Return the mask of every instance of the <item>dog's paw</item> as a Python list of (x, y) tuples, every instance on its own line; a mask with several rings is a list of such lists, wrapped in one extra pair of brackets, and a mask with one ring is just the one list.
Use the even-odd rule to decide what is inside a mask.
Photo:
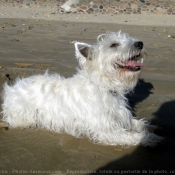
[(161, 130), (163, 129), (161, 127), (154, 125), (147, 125), (147, 129), (152, 132), (162, 131)]
[(141, 145), (144, 146), (154, 147), (160, 144), (165, 144), (165, 138), (164, 138), (153, 133), (148, 133), (150, 132), (146, 133), (144, 137), (141, 142)]

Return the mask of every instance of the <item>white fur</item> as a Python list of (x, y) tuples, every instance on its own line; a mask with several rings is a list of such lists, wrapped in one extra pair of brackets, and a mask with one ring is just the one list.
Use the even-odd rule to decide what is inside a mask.
[[(11, 127), (41, 127), (58, 132), (65, 132), (77, 137), (87, 136), (92, 142), (108, 145), (135, 145), (154, 146), (163, 139), (148, 130), (148, 122), (145, 120), (138, 120), (133, 117), (127, 105), (127, 101), (124, 95), (133, 89), (137, 82), (140, 71), (129, 71), (116, 68), (115, 63), (123, 62), (134, 55), (141, 53), (140, 60), (142, 60), (144, 56), (144, 49), (140, 50), (136, 49), (133, 45), (136, 40), (121, 32), (109, 32), (109, 33), (98, 36), (97, 44), (91, 45), (84, 43), (76, 42), (75, 45), (76, 56), (80, 64), (80, 68), (74, 76), (66, 79), (56, 74), (50, 76), (47, 72), (43, 75), (35, 75), (28, 78), (17, 79), (14, 86), (4, 85), (2, 111), (3, 117), (3, 121), (9, 123)], [(113, 43), (119, 44), (116, 48), (112, 48), (109, 46)]]

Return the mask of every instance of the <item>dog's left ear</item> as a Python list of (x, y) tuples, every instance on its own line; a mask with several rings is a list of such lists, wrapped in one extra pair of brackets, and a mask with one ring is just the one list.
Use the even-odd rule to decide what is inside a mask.
[(75, 50), (77, 58), (81, 58), (80, 57), (82, 58), (83, 57), (87, 59), (89, 58), (89, 51), (91, 46), (89, 44), (78, 42), (76, 42), (75, 45)]

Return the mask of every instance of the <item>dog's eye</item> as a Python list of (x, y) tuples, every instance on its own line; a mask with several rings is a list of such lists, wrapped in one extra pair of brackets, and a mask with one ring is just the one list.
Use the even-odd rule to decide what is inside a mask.
[(120, 44), (114, 43), (109, 47), (112, 48), (116, 47)]

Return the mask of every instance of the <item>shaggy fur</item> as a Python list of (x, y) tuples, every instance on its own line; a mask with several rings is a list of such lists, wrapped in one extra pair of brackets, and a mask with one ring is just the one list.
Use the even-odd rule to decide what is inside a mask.
[(111, 32), (98, 36), (96, 44), (90, 45), (85, 43), (75, 42), (75, 47), (76, 57), (79, 62), (80, 68), (74, 76), (66, 79), (57, 74), (49, 75), (47, 72), (43, 75), (35, 75), (28, 78), (17, 79), (14, 86), (4, 85), (2, 111), (3, 117), (3, 121), (9, 123), (11, 127), (41, 127), (58, 132), (65, 132), (76, 137), (87, 136), (92, 142), (108, 145), (133, 145), (154, 146), (163, 140), (163, 139), (152, 132), (156, 127), (150, 126), (146, 120), (139, 120), (133, 117), (128, 107), (125, 94), (132, 90), (136, 84), (140, 73), (140, 69), (143, 65), (143, 60), (145, 56), (145, 52), (143, 48), (143, 42), (130, 37), (126, 34), (120, 31), (116, 33)]

